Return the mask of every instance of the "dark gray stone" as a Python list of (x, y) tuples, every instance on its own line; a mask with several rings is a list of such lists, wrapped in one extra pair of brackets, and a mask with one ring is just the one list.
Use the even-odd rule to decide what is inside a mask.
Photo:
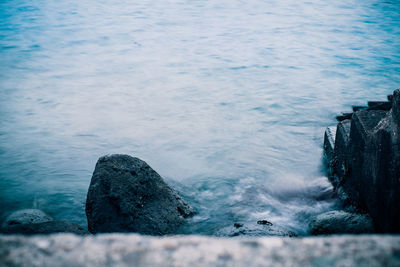
[(363, 156), (364, 163), (362, 172), (359, 178), (360, 188), (360, 196), (365, 203), (366, 209), (374, 219), (377, 226), (378, 230), (382, 229), (382, 220), (390, 222), (391, 218), (387, 215), (387, 209), (392, 209), (387, 202), (390, 198), (390, 194), (385, 193), (390, 187), (389, 183), (391, 178), (390, 171), (393, 154), (392, 153), (390, 135), (391, 137), (390, 122), (391, 113), (380, 122), (367, 144)]
[(398, 89), (394, 91), (393, 96), (393, 105), (392, 109), (393, 115), (393, 121), (396, 125), (400, 125), (400, 89)]
[(368, 104), (368, 110), (384, 110), (389, 111), (392, 107), (392, 102), (390, 101), (369, 101)]
[[(355, 128), (354, 134), (351, 138), (351, 165), (352, 171), (346, 179), (345, 190), (352, 199), (353, 202), (357, 202), (359, 206), (367, 211), (372, 217), (378, 232), (400, 232), (400, 198), (400, 175), (399, 171), (400, 167), (399, 124), (398, 125), (400, 98), (399, 92), (397, 89), (393, 95), (393, 108), (381, 118), (373, 118), (373, 122), (367, 126), (368, 130), (362, 131), (360, 127)], [(375, 122), (379, 119), (378, 123)]]
[(267, 220), (260, 220), (256, 222), (258, 223), (257, 224), (265, 225), (272, 226), (273, 224)]
[[(388, 115), (386, 124), (382, 124), (380, 129), (377, 131), (382, 131), (380, 138), (385, 140), (389, 139), (387, 134), (390, 130), (390, 160), (383, 156), (381, 161), (382, 169), (386, 167), (388, 169), (386, 178), (382, 179), (381, 184), (378, 188), (380, 197), (383, 203), (382, 208), (377, 210), (378, 211), (376, 216), (379, 229), (383, 232), (393, 232), (400, 233), (400, 170), (400, 94), (400, 89), (396, 89), (393, 94), (393, 107), (391, 116)], [(388, 160), (389, 164), (384, 164), (382, 160)], [(381, 147), (382, 153), (384, 155), (385, 148)]]
[(336, 118), (339, 122), (344, 120), (351, 119), (353, 115), (353, 113), (342, 113), (342, 115), (336, 116)]
[(7, 226), (2, 228), (0, 232), (6, 234), (22, 234), (27, 235), (40, 234), (63, 233), (73, 233), (79, 235), (85, 235), (89, 234), (89, 232), (75, 223), (64, 221), (50, 221), (46, 222), (29, 224), (20, 224)]
[(241, 224), (239, 228), (235, 225), (226, 227), (219, 230), (216, 234), (216, 236), (223, 237), (248, 236), (267, 236), (290, 237), (297, 237), (296, 233), (295, 233), (284, 228), (273, 224), (266, 220), (262, 220), (255, 223), (249, 223)]
[(37, 209), (22, 209), (24, 210), (19, 210), (14, 212), (8, 216), (5, 220), (2, 225), (2, 227), (6, 227), (14, 225), (25, 224), (39, 223), (51, 221), (53, 220), (51, 217), (42, 211)]
[(367, 209), (373, 218), (379, 232), (400, 232), (400, 208), (398, 204), (400, 201), (400, 155), (398, 139), (398, 126), (394, 121), (393, 112), (390, 112), (379, 124), (376, 128), (374, 134), (367, 145), (367, 149), (364, 155), (365, 160), (364, 177), (360, 182), (361, 186), (360, 193), (361, 197), (365, 200)]
[(345, 120), (339, 123), (338, 122), (335, 140), (335, 144), (334, 155), (332, 163), (333, 169), (333, 179), (330, 179), (334, 187), (336, 188), (342, 184), (343, 180), (342, 178), (346, 176), (348, 169), (349, 164), (348, 161), (348, 148), (350, 133), (351, 120)]
[(353, 113), (354, 112), (362, 110), (368, 109), (368, 106), (352, 106)]
[(325, 131), (324, 138), (324, 156), (327, 162), (331, 162), (333, 160), (334, 152), (335, 141), (336, 127), (327, 127)]
[(319, 215), (312, 219), (309, 225), (309, 232), (313, 235), (345, 234), (352, 234), (371, 233), (375, 232), (373, 225), (372, 220), (370, 216), (365, 214), (359, 214), (351, 213), (343, 211), (331, 211)]
[(88, 228), (91, 233), (112, 232), (136, 232), (144, 234), (155, 235), (173, 234), (184, 223), (186, 218), (194, 213), (193, 209), (178, 195), (178, 193), (167, 185), (158, 173), (153, 170), (148, 164), (141, 160), (127, 155), (111, 155), (102, 157), (97, 162), (88, 192), (86, 206), (86, 213), (88, 221)]
[(243, 227), (243, 224), (241, 223), (234, 223), (234, 227), (237, 228)]
[(367, 146), (373, 133), (375, 128), (379, 122), (387, 113), (386, 111), (378, 110), (364, 110), (354, 113), (352, 118), (350, 130), (350, 135), (348, 151), (349, 155), (347, 160), (349, 165), (346, 170), (346, 174), (342, 179), (342, 183), (345, 190), (350, 198), (351, 202), (363, 209), (366, 207), (365, 200), (361, 194), (362, 187), (361, 182), (365, 175), (364, 167), (365, 167), (364, 161), (365, 157), (364, 153), (366, 152)]
[[(400, 125), (400, 89), (394, 91), (388, 102), (377, 101), (369, 103), (369, 108), (365, 110), (360, 110), (354, 113), (351, 119), (350, 134), (349, 133), (348, 121), (344, 120), (338, 125), (334, 149), (334, 158), (329, 163), (333, 170), (328, 175), (339, 197), (347, 210), (368, 212), (373, 219), (377, 232), (388, 233), (400, 233)], [(386, 110), (391, 107), (390, 111)]]

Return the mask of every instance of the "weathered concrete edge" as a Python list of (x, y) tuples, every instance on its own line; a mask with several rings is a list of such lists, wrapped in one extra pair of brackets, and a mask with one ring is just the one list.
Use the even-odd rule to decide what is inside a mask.
[(290, 238), (272, 237), (234, 238), (221, 238), (198, 236), (184, 236), (152, 237), (133, 234), (107, 234), (83, 237), (70, 234), (56, 234), (47, 236), (12, 236), (0, 235), (0, 266), (60, 266), (400, 266), (400, 235), (347, 235), (323, 237)]

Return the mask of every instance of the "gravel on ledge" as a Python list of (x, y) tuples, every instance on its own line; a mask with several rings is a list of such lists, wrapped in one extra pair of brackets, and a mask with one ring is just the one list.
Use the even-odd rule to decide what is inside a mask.
[(192, 266), (327, 266), (400, 266), (400, 235), (348, 235), (324, 237), (289, 238), (273, 237), (237, 238), (219, 238), (199, 236), (186, 236), (152, 237), (135, 234), (107, 234), (83, 237), (70, 234), (54, 234), (47, 236), (14, 236), (0, 235), (0, 266)]

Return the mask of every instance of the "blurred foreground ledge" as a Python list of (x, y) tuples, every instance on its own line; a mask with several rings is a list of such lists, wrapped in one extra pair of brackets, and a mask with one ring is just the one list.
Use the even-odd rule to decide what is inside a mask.
[(291, 238), (273, 237), (247, 238), (219, 238), (199, 236), (186, 236), (152, 237), (135, 234), (107, 234), (92, 236), (79, 236), (71, 234), (56, 234), (47, 236), (10, 236), (0, 235), (0, 266), (400, 266), (400, 235), (348, 235), (324, 237)]

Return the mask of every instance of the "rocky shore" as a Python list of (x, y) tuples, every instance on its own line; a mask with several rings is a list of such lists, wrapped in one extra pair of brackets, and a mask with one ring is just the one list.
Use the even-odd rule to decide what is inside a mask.
[[(68, 232), (80, 235), (107, 233), (136, 233), (148, 235), (165, 235), (180, 234), (180, 227), (187, 223), (187, 219), (195, 214), (195, 210), (172, 188), (164, 181), (162, 177), (145, 162), (137, 158), (121, 154), (113, 154), (99, 158), (92, 176), (87, 195), (86, 206), (86, 212), (88, 224), (88, 231), (71, 222), (55, 221), (49, 216), (40, 210), (30, 209), (15, 211), (8, 216), (0, 229), (0, 233), (9, 234), (23, 234), (27, 235), (38, 234), (63, 233)], [(267, 220), (261, 220), (250, 223), (241, 223), (232, 221), (230, 226), (220, 229), (215, 236), (229, 237), (242, 236), (271, 236), (296, 237), (297, 234)]]
[[(311, 235), (376, 233), (400, 233), (400, 225), (400, 164), (400, 90), (395, 90), (386, 101), (371, 101), (365, 106), (353, 106), (353, 112), (337, 116), (338, 124), (334, 127), (328, 127), (325, 132), (324, 143), (324, 159), (329, 179), (333, 186), (335, 193), (341, 201), (341, 209), (327, 212), (310, 219), (309, 231)], [(155, 235), (178, 234), (180, 228), (195, 211), (179, 194), (165, 182), (161, 176), (142, 160), (126, 155), (117, 154), (100, 157), (96, 165), (88, 191), (86, 203), (86, 212), (88, 224), (88, 231), (71, 222), (54, 221), (51, 217), (39, 210), (23, 210), (14, 212), (3, 222), (0, 233), (43, 234), (69, 232), (81, 235), (103, 233), (113, 233), (117, 232)], [(220, 230), (219, 236), (280, 236), (295, 237), (296, 233), (284, 229), (264, 219), (266, 223), (242, 224), (238, 222), (232, 222), (231, 226)]]
[[(298, 236), (267, 220), (261, 220), (251, 225), (232, 222), (231, 226), (221, 230), (221, 236), (233, 237), (238, 236), (243, 237), (230, 239), (193, 236), (178, 236), (163, 238), (144, 236), (138, 234), (157, 236), (178, 234), (181, 226), (187, 223), (187, 219), (197, 212), (145, 162), (137, 158), (119, 154), (103, 156), (97, 162), (88, 191), (86, 203), (86, 212), (89, 231), (71, 222), (56, 221), (44, 212), (34, 209), (19, 210), (10, 214), (1, 225), (0, 233), (10, 235), (0, 235), (0, 263), (5, 266), (52, 266), (56, 262), (61, 266), (127, 266), (136, 265), (167, 266), (244, 265), (306, 266), (400, 266), (400, 235), (386, 236), (370, 235), (376, 233), (400, 233), (400, 133), (400, 90), (396, 90), (388, 97), (388, 101), (370, 101), (367, 106), (355, 106), (352, 113), (345, 113), (337, 117), (338, 126), (326, 128), (324, 143), (324, 158), (328, 176), (341, 203), (341, 209), (323, 213), (310, 220), (309, 231), (310, 235), (358, 234), (327, 237), (290, 238)], [(37, 234), (52, 234), (47, 236), (30, 236)], [(101, 233), (128, 233), (123, 235)], [(253, 235), (270, 237), (248, 237)]]

